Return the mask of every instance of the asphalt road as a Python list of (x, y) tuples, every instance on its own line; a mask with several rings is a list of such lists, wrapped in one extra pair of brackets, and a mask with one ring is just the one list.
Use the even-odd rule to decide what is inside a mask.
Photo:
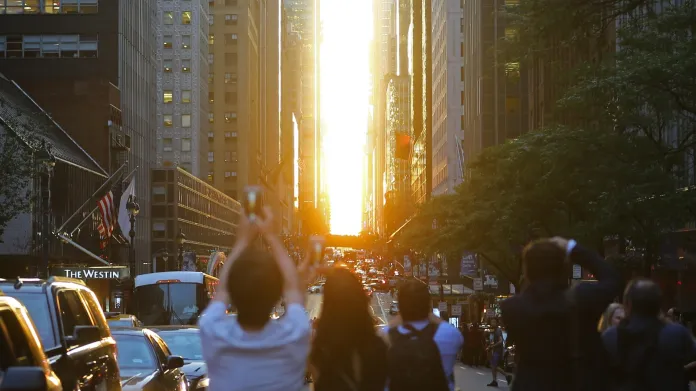
[[(458, 363), (455, 367), (455, 375), (456, 387), (462, 391), (475, 391), (492, 390), (486, 385), (492, 380), (490, 369), (486, 368), (477, 368), (471, 367)], [(389, 293), (376, 293), (371, 302), (371, 309), (374, 315), (386, 324), (390, 320), (389, 309), (392, 299)], [(306, 308), (311, 318), (320, 316), (321, 306), (323, 302), (323, 298), (321, 294), (312, 294), (308, 296)], [(503, 376), (498, 374), (498, 389), (508, 389), (508, 385)], [(301, 391), (313, 391), (311, 385)]]

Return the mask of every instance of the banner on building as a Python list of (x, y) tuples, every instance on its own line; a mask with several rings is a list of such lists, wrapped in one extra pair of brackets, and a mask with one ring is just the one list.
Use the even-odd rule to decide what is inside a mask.
[(469, 276), (477, 276), (476, 259), (476, 254), (469, 252), (465, 252), (462, 256), (460, 263), (460, 277)]

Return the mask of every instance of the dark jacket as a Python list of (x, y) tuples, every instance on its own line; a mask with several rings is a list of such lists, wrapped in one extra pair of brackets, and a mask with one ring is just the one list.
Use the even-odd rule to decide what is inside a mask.
[(617, 390), (636, 391), (683, 391), (688, 390), (688, 383), (685, 365), (696, 360), (696, 345), (689, 331), (681, 325), (676, 323), (664, 323), (655, 317), (651, 318), (641, 317), (634, 315), (625, 320), (619, 327), (612, 327), (603, 334), (603, 341), (610, 358), (610, 366), (613, 370), (612, 375)]
[[(620, 292), (622, 283), (620, 276), (615, 269), (594, 253), (577, 245), (571, 253), (571, 262), (587, 269), (597, 277), (598, 283), (579, 283), (568, 293), (568, 285), (548, 282), (533, 282), (520, 294), (504, 301), (501, 306), (503, 322), (506, 326), (509, 339), (515, 343), (518, 365), (515, 380), (512, 387), (512, 391), (578, 391), (583, 390), (601, 391), (606, 389), (608, 372), (606, 358), (597, 326), (602, 313)], [(570, 295), (575, 304), (571, 304)]]

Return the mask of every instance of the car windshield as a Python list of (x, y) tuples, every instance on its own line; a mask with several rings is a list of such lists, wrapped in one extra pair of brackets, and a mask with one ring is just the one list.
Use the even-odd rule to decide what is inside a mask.
[(107, 320), (109, 326), (112, 327), (133, 327), (134, 325), (132, 320), (127, 318), (125, 319), (121, 319)]
[(160, 336), (166, 343), (173, 355), (181, 356), (186, 360), (203, 360), (202, 345), (199, 332), (195, 332), (191, 329), (187, 331), (159, 331), (158, 333)]
[(151, 370), (156, 369), (155, 359), (149, 344), (144, 336), (115, 334), (113, 336), (117, 343), (118, 351), (117, 359), (120, 368), (137, 369), (146, 369)]
[[(197, 296), (197, 288), (203, 285), (192, 283), (165, 283), (163, 284), (157, 284), (141, 286), (136, 289), (136, 302), (138, 306), (137, 318), (141, 320), (144, 325), (191, 325), (196, 323), (200, 311), (204, 308), (207, 303), (198, 303)], [(201, 304), (200, 308), (197, 304)]]
[(40, 293), (18, 292), (12, 292), (11, 296), (19, 300), (27, 309), (37, 329), (44, 348), (49, 349), (57, 346), (58, 344), (55, 339), (47, 298), (44, 294)]

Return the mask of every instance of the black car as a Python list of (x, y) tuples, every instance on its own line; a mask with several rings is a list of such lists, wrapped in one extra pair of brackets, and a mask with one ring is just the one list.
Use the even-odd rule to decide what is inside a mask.
[(95, 294), (80, 280), (58, 277), (52, 277), (47, 280), (33, 279), (0, 280), (0, 288), (5, 294), (18, 300), (26, 307), (37, 329), (46, 356), (53, 370), (61, 381), (64, 390), (98, 391), (121, 391), (119, 368), (116, 355), (116, 345)]
[(183, 356), (185, 364), (182, 369), (186, 375), (190, 390), (205, 391), (209, 385), (209, 380), (207, 376), (207, 367), (204, 361), (203, 356), (200, 332), (199, 328), (195, 326), (159, 326), (150, 328), (150, 329), (156, 332), (166, 343), (174, 355)]
[(188, 391), (187, 381), (183, 371), (184, 361), (182, 357), (173, 355), (166, 344), (157, 334), (150, 330), (139, 328), (113, 328), (112, 333), (118, 347), (118, 362), (121, 372), (121, 384), (124, 391), (137, 390)]

